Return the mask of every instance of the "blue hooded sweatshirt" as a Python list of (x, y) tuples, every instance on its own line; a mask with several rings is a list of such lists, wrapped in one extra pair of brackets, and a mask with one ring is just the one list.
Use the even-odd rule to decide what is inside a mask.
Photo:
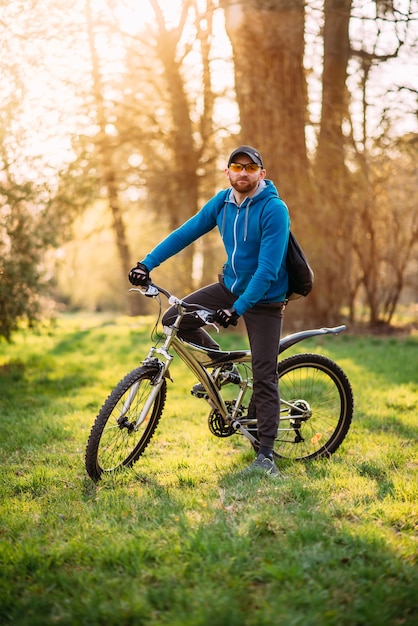
[(212, 229), (217, 225), (221, 235), (227, 255), (223, 270), (225, 287), (237, 297), (233, 305), (239, 316), (256, 304), (279, 302), (285, 301), (288, 284), (286, 267), (286, 256), (290, 226), (288, 209), (279, 196), (276, 188), (270, 180), (262, 180), (254, 196), (245, 199), (241, 205), (237, 205), (232, 188), (219, 192), (204, 205), (199, 212), (174, 231), (158, 245), (141, 261), (150, 271)]

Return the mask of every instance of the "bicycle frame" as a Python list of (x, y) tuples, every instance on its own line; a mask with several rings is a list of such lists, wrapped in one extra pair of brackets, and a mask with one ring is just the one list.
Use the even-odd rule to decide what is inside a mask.
[[(205, 388), (207, 395), (206, 399), (212, 408), (218, 410), (226, 422), (253, 442), (257, 441), (236, 419), (236, 415), (248, 388), (253, 388), (249, 380), (243, 380), (239, 385), (239, 390), (232, 413), (227, 407), (221, 392), (216, 385), (216, 381), (224, 363), (251, 363), (251, 351), (241, 351), (223, 352), (206, 350), (196, 345), (185, 342), (177, 337), (178, 325), (185, 313), (180, 313), (173, 327), (164, 327), (166, 338), (161, 347), (152, 346), (143, 364), (158, 364), (160, 371), (154, 382), (154, 391), (150, 395), (138, 421), (140, 423), (142, 414), (146, 415), (162, 384), (164, 377), (169, 377), (169, 367), (173, 357), (169, 352), (170, 347), (174, 350)], [(206, 367), (215, 367), (212, 375), (207, 371)], [(162, 356), (164, 360), (158, 359), (156, 355)]]
[[(95, 482), (102, 476), (133, 465), (145, 451), (156, 430), (163, 413), (167, 397), (167, 378), (171, 380), (170, 365), (177, 354), (199, 382), (190, 392), (209, 404), (208, 426), (212, 435), (224, 438), (239, 433), (249, 440), (256, 453), (260, 447), (257, 416), (252, 398), (253, 385), (252, 358), (250, 350), (225, 351), (209, 349), (183, 340), (179, 334), (180, 325), (185, 315), (191, 313), (199, 318), (202, 326), (213, 324), (214, 313), (198, 304), (187, 303), (178, 299), (162, 288), (150, 283), (145, 289), (133, 289), (149, 297), (158, 297), (162, 292), (177, 312), (174, 324), (164, 328), (164, 336), (153, 345), (140, 365), (125, 375), (108, 395), (97, 416), (90, 432), (85, 455), (86, 471)], [(278, 361), (278, 382), (280, 389), (280, 418), (273, 451), (274, 457), (301, 460), (328, 457), (338, 449), (347, 434), (353, 416), (354, 400), (349, 379), (338, 365), (325, 355), (299, 351)], [(337, 334), (345, 329), (344, 325), (333, 328), (313, 329), (292, 334), (281, 339), (277, 352), (281, 353), (304, 339), (318, 335)]]
[[(242, 364), (251, 363), (251, 354), (250, 350), (234, 351), (226, 351), (211, 350), (185, 341), (178, 337), (178, 332), (182, 319), (191, 310), (189, 305), (171, 295), (163, 289), (155, 285), (150, 285), (145, 292), (139, 289), (131, 289), (152, 297), (161, 292), (167, 296), (170, 304), (177, 306), (178, 314), (174, 324), (169, 327), (164, 327), (165, 340), (160, 347), (152, 346), (147, 356), (143, 361), (144, 365), (158, 365), (159, 373), (152, 382), (154, 389), (136, 422), (138, 426), (154, 401), (163, 383), (165, 377), (170, 378), (169, 369), (173, 356), (170, 352), (171, 348), (194, 374), (206, 391), (205, 398), (211, 407), (222, 415), (225, 422), (252, 442), (257, 444), (257, 439), (245, 428), (241, 424), (238, 419), (238, 413), (248, 389), (252, 390), (252, 379), (242, 379), (238, 386), (239, 390), (232, 407), (228, 407), (219, 387), (216, 383), (223, 365), (227, 363)], [(334, 328), (313, 329), (292, 334), (281, 339), (278, 350), (279, 354), (306, 338), (326, 334), (337, 334), (345, 330), (346, 326), (339, 326)], [(304, 410), (288, 402), (282, 401), (286, 413), (290, 409), (303, 416)], [(208, 311), (201, 309), (193, 309), (194, 313), (210, 324), (208, 320)], [(134, 395), (127, 400), (127, 412)], [(213, 372), (209, 373), (207, 367), (213, 368)]]

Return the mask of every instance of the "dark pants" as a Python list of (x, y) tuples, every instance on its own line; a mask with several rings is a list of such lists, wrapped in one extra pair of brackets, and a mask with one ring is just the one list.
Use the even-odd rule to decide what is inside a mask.
[[(272, 448), (276, 437), (280, 415), (280, 400), (278, 386), (277, 359), (283, 319), (284, 303), (257, 304), (245, 313), (243, 318), (246, 325), (252, 356), (253, 382), (253, 397), (250, 405), (255, 409), (261, 446)], [(206, 286), (184, 298), (185, 302), (200, 304), (210, 309), (228, 308), (232, 307), (236, 297), (220, 282)], [(219, 349), (219, 346), (203, 328), (203, 322), (191, 316), (185, 316), (180, 327), (179, 336), (185, 340), (207, 348)], [(163, 316), (163, 324), (168, 325), (173, 323), (178, 310), (173, 306)]]

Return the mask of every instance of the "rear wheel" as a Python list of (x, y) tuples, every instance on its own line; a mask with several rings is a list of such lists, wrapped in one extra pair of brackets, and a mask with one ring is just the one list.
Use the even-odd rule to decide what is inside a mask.
[(112, 391), (102, 407), (93, 425), (86, 448), (85, 461), (86, 471), (91, 478), (96, 481), (100, 479), (103, 473), (112, 473), (124, 467), (129, 467), (133, 465), (144, 451), (155, 431), (161, 416), (164, 407), (166, 396), (166, 383), (165, 378), (157, 391), (153, 383), (159, 372), (159, 367), (142, 366), (134, 370), (125, 376)]
[(279, 429), (274, 450), (276, 456), (295, 460), (312, 459), (329, 456), (334, 453), (343, 441), (349, 429), (352, 420), (354, 404), (352, 390), (349, 380), (343, 371), (334, 361), (323, 355), (305, 353), (288, 357), (279, 363), (279, 384), (281, 400), (281, 415)]

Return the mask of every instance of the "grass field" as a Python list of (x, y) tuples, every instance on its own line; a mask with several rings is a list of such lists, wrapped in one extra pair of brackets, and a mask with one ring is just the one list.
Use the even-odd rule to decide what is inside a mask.
[[(346, 440), (332, 459), (307, 463), (279, 463), (280, 479), (239, 475), (253, 457), (250, 447), (238, 434), (224, 440), (212, 436), (207, 427), (208, 404), (189, 395), (194, 379), (180, 362), (174, 362), (165, 415), (146, 453), (131, 471), (93, 483), (84, 472), (84, 449), (95, 415), (114, 384), (144, 356), (150, 343), (151, 320), (79, 316), (66, 317), (37, 331), (21, 331), (11, 345), (0, 343), (0, 624), (19, 626), (51, 625), (288, 626), (417, 626), (418, 614), (417, 530), (418, 526), (418, 337), (390, 338), (345, 335), (300, 343), (293, 351), (318, 351), (331, 357), (343, 367), (352, 382), (356, 406), (354, 420)], [(229, 332), (220, 337), (223, 345), (242, 347), (243, 337)]]

